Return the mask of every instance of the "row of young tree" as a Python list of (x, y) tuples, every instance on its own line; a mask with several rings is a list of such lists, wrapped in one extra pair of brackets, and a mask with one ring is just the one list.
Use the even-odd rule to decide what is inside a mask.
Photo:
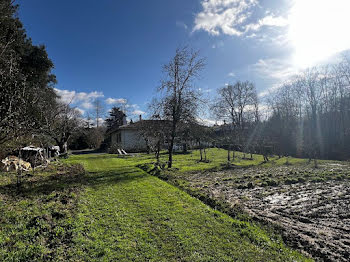
[[(309, 69), (293, 77), (274, 92), (269, 95), (264, 103), (268, 106), (269, 118), (262, 120), (259, 108), (263, 101), (259, 101), (255, 85), (248, 81), (235, 83), (218, 89), (216, 98), (211, 101), (204, 99), (195, 83), (205, 66), (205, 61), (198, 52), (187, 47), (177, 49), (170, 62), (163, 66), (163, 78), (158, 89), (160, 95), (152, 101), (149, 108), (151, 119), (143, 128), (142, 132), (148, 140), (149, 147), (158, 152), (159, 157), (160, 144), (167, 144), (169, 154), (168, 167), (172, 166), (172, 153), (175, 145), (181, 143), (185, 145), (194, 141), (202, 148), (210, 143), (227, 148), (229, 158), (231, 150), (238, 149), (245, 152), (259, 152), (265, 155), (269, 152), (277, 154), (316, 158), (347, 159), (350, 155), (350, 150), (346, 146), (350, 141), (350, 61), (346, 58), (337, 64)], [(104, 138), (104, 131), (108, 133), (123, 123), (125, 112), (119, 108), (113, 108), (106, 122), (107, 127), (100, 126), (102, 106), (100, 101), (95, 102), (96, 127), (91, 129), (91, 120), (84, 121), (77, 110), (59, 100), (53, 88), (57, 78), (51, 72), (54, 66), (47, 54), (44, 46), (37, 46), (32, 44), (16, 14), (18, 8), (9, 0), (5, 0), (0, 2), (0, 146), (2, 151), (34, 142), (44, 144), (54, 143), (60, 146), (62, 153), (66, 153), (69, 139), (76, 149), (83, 147), (99, 147)], [(205, 128), (197, 123), (203, 111), (210, 111), (216, 120), (225, 123), (219, 127)], [(167, 123), (159, 126), (158, 123)]]
[[(233, 145), (246, 143), (247, 132), (259, 123), (258, 98), (255, 86), (248, 81), (244, 82), (239, 81), (233, 85), (229, 85), (218, 90), (218, 96), (210, 108), (218, 120), (228, 121), (228, 124), (217, 130), (200, 125), (198, 121), (202, 112), (208, 109), (206, 106), (211, 102), (203, 98), (199, 88), (195, 86), (195, 81), (199, 76), (205, 65), (205, 60), (200, 56), (198, 51), (193, 50), (188, 47), (177, 48), (174, 56), (169, 63), (163, 66), (163, 71), (164, 77), (158, 90), (160, 95), (151, 102), (150, 107), (150, 111), (153, 119), (158, 121), (151, 121), (145, 122), (142, 131), (144, 138), (148, 139), (148, 143), (153, 142), (153, 148), (156, 148), (156, 155), (158, 160), (159, 154), (160, 144), (166, 142), (168, 146), (168, 168), (172, 167), (173, 150), (175, 145), (183, 144), (185, 151), (187, 144), (195, 142), (200, 149), (201, 155), (201, 160), (203, 160), (202, 149), (204, 154), (204, 160), (206, 160), (205, 147), (211, 144), (228, 145), (229, 150)], [(155, 123), (162, 123), (162, 126), (156, 126)]]
[[(218, 89), (216, 98), (211, 101), (204, 100), (198, 89), (194, 84), (194, 80), (199, 77), (201, 72), (205, 65), (205, 60), (199, 54), (188, 47), (177, 49), (174, 57), (163, 68), (164, 78), (158, 91), (162, 94), (153, 100), (150, 106), (150, 111), (154, 120), (164, 120), (163, 128), (149, 122), (143, 128), (143, 132), (148, 139), (153, 142), (153, 148), (159, 148), (159, 143), (167, 142), (169, 155), (168, 166), (172, 167), (172, 154), (175, 143), (187, 144), (187, 141), (196, 141), (199, 148), (203, 148), (203, 144), (220, 146), (228, 149), (228, 157), (230, 161), (230, 151), (238, 150), (247, 153), (259, 153), (264, 155), (264, 159), (268, 162), (268, 155), (308, 157), (310, 160), (319, 158), (332, 159), (348, 159), (350, 155), (350, 150), (347, 146), (350, 141), (350, 61), (346, 56), (337, 64), (308, 69), (292, 77), (288, 81), (264, 98), (264, 101), (259, 101), (255, 85), (248, 81), (243, 82), (239, 81)], [(209, 110), (216, 120), (225, 124), (208, 128), (198, 124), (202, 107)], [(264, 113), (269, 116), (262, 120), (259, 105), (264, 107)]]

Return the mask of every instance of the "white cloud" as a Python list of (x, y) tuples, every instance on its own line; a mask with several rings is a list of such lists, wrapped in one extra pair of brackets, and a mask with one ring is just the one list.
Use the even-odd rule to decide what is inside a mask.
[(198, 91), (202, 93), (209, 93), (213, 91), (212, 89), (206, 88), (207, 89), (198, 88)]
[(269, 95), (275, 91), (280, 88), (280, 84), (273, 84), (272, 86), (258, 93), (258, 97), (261, 98), (263, 98)]
[(115, 98), (109, 98), (105, 100), (107, 104), (111, 105), (112, 104), (126, 104), (127, 102), (127, 100), (123, 98), (113, 99)]
[(64, 90), (56, 88), (54, 88), (54, 90), (59, 97), (59, 101), (63, 102), (64, 103), (69, 104), (74, 107), (76, 107), (76, 110), (80, 112), (83, 116), (85, 114), (86, 110), (89, 110), (93, 108), (93, 102), (94, 100), (99, 98), (103, 98), (104, 96), (103, 92), (94, 91), (89, 93), (85, 92), (77, 92), (73, 90)]
[(59, 90), (61, 89), (54, 88), (54, 90), (59, 97), (60, 100), (65, 103), (68, 104), (72, 103), (75, 96), (76, 91), (63, 90)]
[(285, 60), (273, 58), (269, 59), (259, 59), (253, 66), (252, 64), (252, 69), (256, 72), (261, 76), (276, 80), (283, 81), (293, 75), (297, 72), (296, 68), (290, 63), (286, 60)]
[[(281, 16), (276, 16), (269, 12), (265, 12), (266, 17), (257, 18), (253, 22), (255, 8), (259, 6), (259, 0), (202, 0), (201, 4), (202, 6), (202, 11), (197, 14), (195, 18), (193, 31), (203, 30), (212, 35), (218, 35), (223, 34), (236, 36), (240, 36), (251, 31), (258, 32), (263, 26), (276, 27), (284, 27), (288, 25), (288, 19)], [(251, 37), (254, 34), (250, 34)]]
[[(84, 115), (87, 111), (91, 111), (94, 107), (93, 103), (95, 99), (104, 97), (104, 93), (95, 91), (89, 93), (72, 91), (68, 90), (63, 90), (55, 88), (55, 92), (60, 96), (60, 101), (67, 103), (76, 108), (77, 111)], [(106, 112), (110, 112), (107, 110), (113, 105), (118, 104), (131, 115), (142, 115), (147, 114), (142, 110), (138, 104), (128, 104), (127, 99), (123, 98), (113, 98), (109, 97), (109, 98), (102, 100), (101, 101), (106, 108)], [(102, 123), (102, 119), (100, 122)]]
[(92, 109), (93, 108), (93, 104), (91, 102), (85, 101), (87, 102), (83, 102), (79, 105), (82, 107), (86, 109)]
[(59, 97), (60, 97), (59, 100), (65, 103), (70, 104), (85, 104), (84, 108), (89, 108), (89, 104), (95, 99), (99, 98), (104, 97), (103, 93), (101, 92), (94, 91), (89, 93), (83, 92), (79, 92), (67, 90), (63, 90), (55, 88), (54, 89), (54, 90)]
[(102, 124), (104, 124), (105, 120), (102, 118), (98, 118), (98, 121), (99, 125)]
[(143, 115), (146, 113), (144, 111), (140, 110), (135, 110), (131, 113), (134, 115)]
[(82, 109), (77, 107), (77, 108), (74, 109), (77, 111), (82, 115), (84, 115), (85, 111), (85, 110)]
[(292, 63), (289, 59), (284, 59), (270, 58), (268, 59), (259, 59), (256, 63), (251, 66), (251, 69), (261, 77), (267, 79), (271, 82), (270, 87), (266, 88), (266, 89), (261, 91), (258, 95), (261, 99), (262, 98), (277, 90), (281, 85), (281, 83), (288, 81), (292, 76), (296, 75), (299, 71)]
[[(199, 124), (207, 126), (212, 126), (219, 123), (218, 122), (218, 121), (212, 120), (213, 119), (203, 118), (198, 118), (196, 119)], [(219, 121), (219, 122), (221, 123), (221, 121)]]
[(233, 35), (240, 36), (243, 32), (241, 26), (246, 20), (250, 15), (250, 9), (258, 4), (258, 0), (203, 0), (201, 4), (203, 9), (202, 12), (198, 13), (195, 19), (195, 25), (192, 31), (202, 30), (206, 31), (212, 35), (219, 35), (221, 32), (228, 35)]
[(288, 19), (284, 18), (285, 17), (280, 17), (269, 15), (261, 19), (256, 23), (249, 24), (245, 26), (245, 30), (246, 32), (251, 31), (257, 31), (261, 29), (261, 27), (265, 26), (284, 27), (288, 25)]
[(234, 72), (231, 72), (227, 75), (230, 77), (235, 77), (236, 76)]
[(258, 36), (254, 33), (250, 33), (252, 34), (246, 36), (246, 38), (254, 38)]

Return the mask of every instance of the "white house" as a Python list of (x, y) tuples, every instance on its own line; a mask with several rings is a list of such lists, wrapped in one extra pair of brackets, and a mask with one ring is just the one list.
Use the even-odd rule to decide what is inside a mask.
[(111, 146), (116, 145), (120, 148), (125, 150), (127, 152), (137, 152), (146, 151), (147, 149), (146, 142), (144, 138), (142, 137), (140, 133), (141, 121), (134, 123), (125, 124), (119, 127), (114, 131), (111, 134)]

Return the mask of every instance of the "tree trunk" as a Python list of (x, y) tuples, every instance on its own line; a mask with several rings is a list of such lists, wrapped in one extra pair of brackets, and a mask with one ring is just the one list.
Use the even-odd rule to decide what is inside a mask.
[(168, 168), (171, 168), (172, 167), (172, 163), (173, 157), (172, 159), (173, 153), (174, 141), (175, 137), (173, 134), (170, 141), (169, 149), (168, 147), (169, 152), (167, 153), (169, 153), (168, 164)]
[(183, 153), (187, 153), (187, 143), (183, 143)]
[(63, 140), (59, 141), (56, 140), (57, 143), (60, 148), (60, 154), (66, 154), (68, 149), (67, 141)]
[(156, 163), (159, 167), (160, 161), (160, 141), (157, 142), (156, 153)]

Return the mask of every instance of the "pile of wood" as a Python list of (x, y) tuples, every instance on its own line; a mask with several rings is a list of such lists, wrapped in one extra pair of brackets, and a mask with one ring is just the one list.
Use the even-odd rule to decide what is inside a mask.
[(0, 170), (8, 172), (21, 170), (24, 171), (28, 171), (30, 170), (32, 166), (30, 163), (23, 160), (15, 156), (9, 156), (7, 157), (1, 161), (0, 166)]
[(49, 158), (55, 158), (59, 156), (59, 147), (55, 146), (48, 147), (47, 149), (32, 146), (28, 146), (18, 150), (14, 154), (18, 156), (11, 155), (0, 161), (0, 170), (8, 172), (15, 171), (28, 171), (32, 168), (33, 169), (40, 167), (47, 166), (50, 162)]

